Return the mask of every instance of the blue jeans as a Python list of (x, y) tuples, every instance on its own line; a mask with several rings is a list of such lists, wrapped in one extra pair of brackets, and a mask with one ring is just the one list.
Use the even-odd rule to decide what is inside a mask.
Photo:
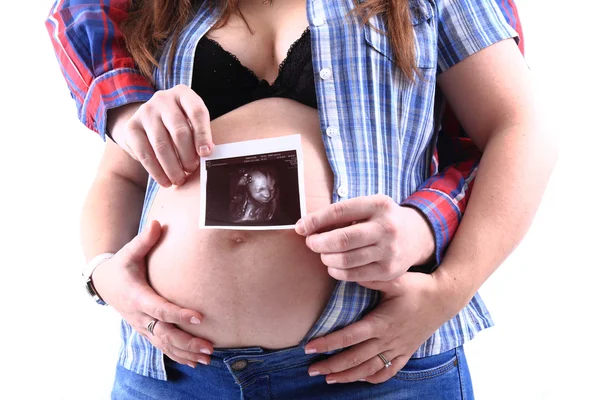
[(386, 382), (379, 384), (360, 382), (328, 385), (323, 376), (312, 377), (308, 376), (308, 365), (327, 357), (323, 355), (305, 355), (301, 345), (287, 349), (268, 351), (261, 348), (227, 349), (215, 349), (209, 367), (199, 364), (195, 369), (176, 363), (165, 357), (166, 366), (169, 382), (141, 376), (118, 365), (111, 399), (116, 400), (181, 400), (204, 399), (210, 400), (259, 399), (338, 399), (342, 400), (361, 399), (469, 400), (474, 398), (470, 375), (462, 346), (442, 354), (410, 360), (400, 372)]

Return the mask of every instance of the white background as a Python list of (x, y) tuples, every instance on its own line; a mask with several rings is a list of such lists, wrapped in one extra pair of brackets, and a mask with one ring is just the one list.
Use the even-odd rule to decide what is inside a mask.
[[(2, 237), (0, 244), (0, 399), (107, 399), (112, 382), (118, 346), (118, 319), (115, 311), (93, 305), (81, 289), (80, 274), (83, 258), (79, 241), (79, 218), (81, 205), (94, 174), (103, 146), (99, 138), (80, 124), (60, 71), (43, 23), (51, 4), (49, 0), (4, 2), (0, 27), (2, 40), (0, 130), (0, 169), (1, 173), (0, 222)], [(560, 159), (533, 227), (519, 248), (481, 290), (495, 318), (496, 327), (482, 333), (467, 347), (477, 400), (527, 399), (600, 399), (598, 331), (592, 329), (598, 314), (599, 273), (598, 160), (600, 100), (599, 95), (598, 65), (594, 60), (600, 48), (597, 35), (599, 6), (592, 0), (574, 2), (519, 0), (520, 11), (525, 28), (528, 61), (536, 77), (539, 91), (549, 103), (547, 115), (560, 138)]]

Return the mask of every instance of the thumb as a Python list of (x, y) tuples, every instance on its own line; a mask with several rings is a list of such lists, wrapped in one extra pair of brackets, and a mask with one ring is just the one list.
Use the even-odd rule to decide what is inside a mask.
[(397, 295), (401, 294), (401, 290), (398, 282), (398, 278), (388, 281), (367, 281), (357, 282), (362, 286), (371, 289), (380, 291), (387, 295)]
[(122, 248), (122, 252), (123, 250), (129, 259), (134, 260), (143, 259), (157, 242), (161, 235), (161, 226), (158, 221), (152, 220), (147, 223), (147, 225), (142, 232), (141, 232)]

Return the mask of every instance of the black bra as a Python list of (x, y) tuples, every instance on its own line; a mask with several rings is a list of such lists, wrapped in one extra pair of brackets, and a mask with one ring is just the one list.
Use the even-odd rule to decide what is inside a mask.
[(311, 52), (310, 33), (308, 27), (298, 40), (293, 43), (289, 49), (286, 57), (279, 67), (279, 73), (272, 85), (265, 80), (260, 80), (253, 71), (241, 64), (237, 57), (224, 49), (215, 41), (204, 36), (199, 42), (196, 49), (192, 80), (192, 88), (203, 100), (209, 111), (211, 120), (253, 101), (271, 97), (280, 97), (292, 99), (311, 107), (317, 108)]

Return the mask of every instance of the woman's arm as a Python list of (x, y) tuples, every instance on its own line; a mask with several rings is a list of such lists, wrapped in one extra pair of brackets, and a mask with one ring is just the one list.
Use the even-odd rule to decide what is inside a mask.
[(115, 253), (136, 236), (141, 214), (147, 178), (147, 174), (142, 165), (132, 159), (112, 141), (106, 141), (106, 148), (100, 163), (97, 174), (87, 195), (83, 208), (81, 222), (81, 234), (83, 249), (86, 259), (89, 260), (98, 254), (106, 252)]
[[(160, 225), (154, 221), (149, 222), (146, 229), (136, 236), (144, 199), (145, 187), (148, 175), (142, 166), (131, 158), (117, 145), (111, 141), (107, 141), (105, 152), (100, 163), (97, 175), (90, 189), (83, 208), (81, 231), (84, 253), (88, 260), (101, 253), (108, 252), (116, 253), (113, 257), (98, 266), (92, 276), (95, 288), (104, 301), (120, 313), (124, 320), (172, 359), (193, 367), (199, 362), (207, 365), (212, 348), (212, 344), (202, 339), (194, 337), (176, 327), (172, 324), (200, 324), (203, 316), (195, 311), (182, 308), (157, 295), (147, 282), (146, 255), (162, 235)], [(145, 329), (151, 320), (158, 320), (152, 335)]]
[(439, 84), (461, 123), (469, 135), (483, 152), (475, 184), (461, 224), (436, 274), (443, 278), (452, 298), (459, 300), (458, 310), (467, 303), (484, 282), (521, 241), (530, 225), (537, 209), (557, 156), (557, 149), (553, 139), (544, 128), (547, 124), (541, 124), (543, 118), (532, 88), (530, 72), (513, 41), (507, 40), (496, 44), (477, 53), (439, 75)]
[[(421, 344), (446, 322), (455, 316), (472, 298), (474, 294), (524, 237), (538, 207), (556, 159), (556, 147), (553, 139), (543, 127), (539, 103), (533, 94), (530, 73), (513, 40), (504, 40), (479, 51), (440, 74), (440, 85), (461, 122), (483, 153), (472, 195), (456, 235), (438, 269), (430, 275), (419, 273), (406, 273), (390, 281), (361, 281), (361, 285), (382, 291), (382, 302), (360, 321), (306, 344), (306, 352), (324, 352), (345, 348), (344, 352), (312, 365), (309, 370), (313, 375), (319, 373), (338, 382), (350, 382), (363, 378), (372, 383), (381, 383), (397, 373)], [(315, 233), (323, 229), (322, 223), (338, 222), (336, 216), (352, 217), (371, 209), (375, 214), (383, 210), (394, 210), (391, 200), (379, 196), (351, 199), (332, 205), (328, 214), (313, 213), (303, 220), (308, 246), (323, 245)], [(376, 355), (383, 352), (393, 360), (392, 368), (386, 369)]]
[[(476, 177), (477, 169), (481, 156), (481, 152), (466, 134), (450, 107), (445, 108), (442, 118), (442, 124), (437, 143), (437, 148), (432, 161), (432, 176), (422, 183), (418, 190), (402, 202), (402, 206), (407, 206), (417, 209), (430, 227), (435, 239), (434, 265), (430, 263), (410, 270), (429, 272), (439, 265), (447, 248), (455, 234), (466, 208)], [(513, 0), (495, 0), (502, 15), (506, 21), (518, 34), (517, 42), (520, 52), (524, 55), (525, 45), (525, 40), (517, 7)]]

